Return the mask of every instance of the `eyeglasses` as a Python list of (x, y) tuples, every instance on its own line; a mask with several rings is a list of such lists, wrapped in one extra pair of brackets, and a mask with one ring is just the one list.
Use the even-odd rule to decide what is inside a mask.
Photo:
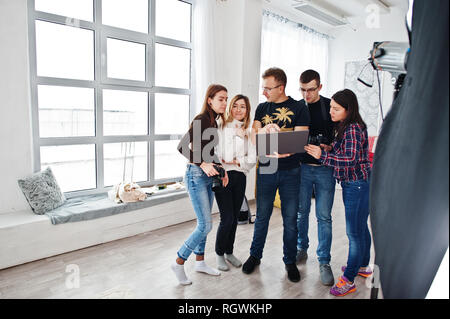
[(272, 90), (281, 86), (281, 84), (277, 86), (272, 88), (263, 87), (262, 90), (263, 88), (263, 92), (270, 92)]
[(315, 87), (317, 88), (303, 89), (305, 88), (299, 88), (299, 92), (300, 91), (303, 93), (311, 93), (317, 90), (319, 87)]

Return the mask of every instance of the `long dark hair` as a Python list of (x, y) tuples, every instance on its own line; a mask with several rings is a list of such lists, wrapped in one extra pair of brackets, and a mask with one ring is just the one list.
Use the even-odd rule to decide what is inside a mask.
[(344, 89), (335, 93), (332, 97), (332, 101), (333, 100), (347, 110), (347, 117), (341, 122), (337, 125), (335, 125), (335, 131), (336, 139), (342, 139), (344, 132), (349, 125), (353, 123), (358, 123), (364, 130), (367, 127), (361, 116), (359, 112), (359, 106), (357, 98), (354, 92), (348, 89)]
[[(206, 92), (205, 97), (202, 108), (200, 114), (206, 115), (209, 117), (211, 126), (214, 127), (216, 126), (215, 116), (214, 115), (215, 113), (212, 108), (209, 104), (208, 102), (208, 98), (209, 98), (213, 99), (218, 92), (223, 91), (227, 92), (227, 89), (223, 86), (219, 84), (210, 84)], [(219, 114), (219, 115), (222, 119), (222, 123), (226, 122), (225, 121), (225, 117), (224, 114)]]

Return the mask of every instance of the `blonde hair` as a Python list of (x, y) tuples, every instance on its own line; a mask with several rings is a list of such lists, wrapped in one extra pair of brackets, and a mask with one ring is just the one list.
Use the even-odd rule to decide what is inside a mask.
[(246, 107), (246, 115), (243, 122), (244, 122), (243, 127), (245, 129), (247, 129), (250, 125), (250, 114), (251, 108), (250, 104), (249, 99), (248, 97), (244, 95), (239, 94), (235, 96), (234, 96), (229, 104), (229, 105), (226, 112), (226, 119), (225, 123), (228, 123), (233, 121), (234, 119), (231, 111), (234, 105), (238, 100), (243, 99), (245, 103)]

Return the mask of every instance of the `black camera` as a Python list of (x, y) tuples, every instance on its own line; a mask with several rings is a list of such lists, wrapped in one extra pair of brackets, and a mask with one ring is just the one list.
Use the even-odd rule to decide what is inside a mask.
[(308, 139), (308, 143), (313, 145), (320, 146), (320, 144), (329, 144), (329, 142), (327, 138), (322, 134), (318, 134), (316, 135), (310, 135)]
[(225, 177), (225, 171), (221, 166), (215, 165), (214, 166), (215, 170), (220, 174), (212, 176), (212, 190), (215, 192), (222, 190), (223, 188), (222, 178)]

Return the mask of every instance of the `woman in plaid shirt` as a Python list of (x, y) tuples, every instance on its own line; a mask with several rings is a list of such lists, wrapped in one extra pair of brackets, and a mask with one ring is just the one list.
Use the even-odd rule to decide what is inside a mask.
[(334, 176), (341, 184), (343, 192), (343, 200), (345, 208), (346, 230), (349, 241), (349, 251), (347, 265), (342, 267), (344, 273), (329, 292), (336, 296), (343, 296), (356, 291), (356, 287), (353, 279), (358, 275), (365, 277), (370, 276), (372, 272), (368, 267), (370, 255), (371, 238), (367, 223), (369, 212), (369, 179), (371, 169), (369, 159), (367, 128), (359, 113), (359, 108), (356, 95), (350, 89), (345, 89), (334, 94), (332, 98), (330, 112), (332, 120), (338, 123), (335, 128), (335, 140), (331, 147), (321, 144), (320, 146), (310, 145), (304, 146), (307, 153), (319, 160), (324, 165), (334, 167)]

